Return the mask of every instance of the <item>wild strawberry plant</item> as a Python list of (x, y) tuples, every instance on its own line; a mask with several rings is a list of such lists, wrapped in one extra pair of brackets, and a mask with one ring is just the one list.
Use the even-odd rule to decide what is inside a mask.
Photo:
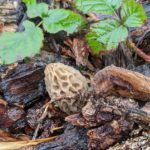
[(33, 22), (26, 20), (23, 24), (25, 29), (24, 32), (14, 32), (16, 33), (10, 32), (6, 32), (1, 35), (0, 36), (0, 63), (7, 64), (9, 64), (19, 60), (21, 60), (26, 57), (31, 57), (40, 52), (40, 48), (42, 47), (44, 38), (43, 34), (43, 30), (38, 26), (42, 25), (44, 30), (50, 33), (56, 33), (63, 30), (67, 32), (67, 34), (74, 33), (72, 32), (77, 32), (81, 27), (85, 25), (86, 21), (81, 15), (77, 14), (70, 10), (60, 9), (53, 9), (49, 10), (47, 4), (43, 3), (36, 3), (36, 0), (23, 0), (24, 4), (25, 2), (27, 6), (27, 14), (29, 18), (31, 18), (40, 17), (42, 21), (37, 25), (36, 26)]
[(92, 0), (94, 1), (88, 0), (75, 0), (75, 7), (79, 10), (86, 14), (94, 12), (97, 13), (108, 15), (109, 16), (105, 19), (100, 21), (92, 25), (90, 30), (86, 37), (87, 40), (91, 48), (96, 53), (101, 51), (102, 50), (106, 50), (115, 49), (118, 45), (120, 42), (125, 41), (129, 34), (129, 28), (134, 27), (139, 27), (143, 25), (146, 22), (147, 18), (145, 11), (142, 5), (134, 0)]
[[(56, 33), (60, 31), (65, 31), (69, 34), (79, 31), (87, 22), (80, 14), (75, 13), (71, 10), (59, 9), (48, 9), (48, 5), (44, 3), (36, 3), (36, 0), (22, 0), (27, 6), (27, 14), (29, 18), (40, 17), (42, 21), (37, 25), (30, 21), (25, 21), (24, 23), (25, 31), (18, 33), (6, 32), (0, 35), (0, 63), (9, 64), (22, 59), (26, 57), (30, 57), (40, 52), (40, 47), (41, 49), (44, 40), (43, 31), (39, 26), (42, 25), (44, 30), (50, 33)], [(142, 5), (138, 3), (134, 0), (80, 0), (74, 0), (74, 5), (77, 9), (85, 14), (91, 13), (93, 12), (108, 15), (108, 18), (100, 21), (92, 25), (90, 31), (87, 33), (86, 38), (91, 49), (96, 53), (102, 50), (108, 50), (116, 48), (120, 42), (125, 41), (129, 34), (129, 27), (139, 27), (143, 25), (147, 19), (146, 14)]]

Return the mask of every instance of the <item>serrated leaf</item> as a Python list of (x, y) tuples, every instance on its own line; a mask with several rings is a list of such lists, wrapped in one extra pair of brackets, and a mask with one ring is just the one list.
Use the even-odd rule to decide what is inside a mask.
[(27, 14), (29, 18), (41, 17), (42, 18), (46, 16), (47, 16), (48, 10), (48, 5), (44, 3), (39, 3), (37, 4), (27, 5)]
[(33, 23), (29, 21), (25, 21), (24, 23), (25, 31), (20, 33), (19, 32), (13, 33), (15, 32), (7, 32), (3, 33), (0, 37), (0, 63), (9, 64), (19, 60), (21, 60), (26, 57), (30, 57), (38, 53), (39, 53), (40, 49), (42, 46), (43, 37), (43, 33), (41, 29), (40, 28), (35, 26), (34, 23)]
[(106, 45), (106, 50), (114, 49), (118, 46), (119, 42), (123, 41), (127, 38), (128, 34), (128, 31), (126, 27), (122, 25), (121, 24), (120, 22), (116, 20), (106, 19), (107, 20), (103, 20), (98, 23), (97, 23), (91, 28), (91, 32), (94, 32), (96, 35), (96, 40), (105, 45)]
[(85, 25), (86, 22), (81, 15), (77, 14), (72, 11), (63, 9), (52, 9), (54, 10), (49, 10), (48, 15), (48, 17), (44, 18), (43, 21), (43, 25), (44, 29), (50, 33), (56, 33), (60, 31), (66, 31), (68, 33), (78, 32), (76, 31), (80, 30), (78, 29)]
[(94, 32), (90, 32), (86, 35), (86, 39), (88, 43), (88, 44), (90, 47), (93, 53), (97, 54), (98, 53), (101, 51), (105, 51), (106, 49), (106, 45), (104, 45), (104, 44), (99, 42), (98, 40), (97, 42), (98, 35)]
[(122, 5), (121, 15), (124, 20), (124, 25), (126, 25), (128, 27), (139, 27), (144, 24), (144, 23), (147, 19), (147, 17), (145, 11), (143, 7), (140, 3), (138, 3), (134, 0), (124, 0), (123, 7)]
[(74, 3), (74, 4), (76, 8), (84, 13), (89, 13), (93, 12), (107, 14), (114, 14), (117, 9), (121, 6), (122, 2), (122, 0), (75, 0)]
[(25, 3), (26, 4), (30, 4), (28, 5), (32, 4), (36, 4), (36, 0), (23, 0), (21, 1)]

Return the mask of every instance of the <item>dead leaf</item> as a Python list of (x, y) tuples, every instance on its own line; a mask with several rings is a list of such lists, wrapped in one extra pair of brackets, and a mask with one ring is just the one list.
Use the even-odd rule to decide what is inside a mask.
[(73, 57), (76, 61), (76, 63), (78, 66), (81, 65), (88, 67), (90, 70), (94, 70), (94, 68), (92, 64), (90, 63), (88, 59), (89, 55), (89, 48), (86, 42), (83, 38), (74, 38), (72, 42), (70, 39), (67, 39), (64, 43), (70, 48), (71, 52), (66, 50), (66, 51), (64, 49), (62, 50), (66, 52), (67, 52), (68, 55)]

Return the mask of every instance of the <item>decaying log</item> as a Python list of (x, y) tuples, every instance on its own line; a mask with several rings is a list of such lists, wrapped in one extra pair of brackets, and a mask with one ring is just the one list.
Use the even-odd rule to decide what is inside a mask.
[(17, 13), (16, 8), (14, 1), (15, 0), (6, 0), (2, 2), (0, 2), (0, 20), (7, 23), (14, 22), (16, 22), (17, 19), (16, 14)]
[(128, 114), (129, 114), (129, 117), (133, 120), (135, 120), (140, 123), (149, 124), (150, 126), (150, 103), (149, 102), (145, 104), (144, 107), (143, 107), (140, 109), (134, 108), (136, 109), (131, 109)]
[[(25, 63), (20, 64), (16, 67), (13, 66), (14, 69), (9, 69), (12, 71), (7, 71), (7, 67), (0, 67), (0, 76), (5, 76), (0, 82), (0, 90), (2, 94), (9, 104), (10, 103), (18, 103), (22, 105), (22, 104), (26, 106), (32, 104), (34, 101), (39, 99), (44, 96), (46, 92), (44, 78), (44, 69), (47, 64), (58, 61), (58, 60), (57, 56), (54, 54), (43, 51), (42, 51), (40, 55), (35, 57), (31, 59), (29, 64), (23, 64)], [(61, 62), (65, 64), (73, 65), (73, 63), (69, 58), (65, 57), (61, 57), (59, 60)]]
[(137, 109), (139, 108), (137, 102), (136, 102), (133, 100), (125, 98), (111, 96), (104, 98), (102, 98), (98, 96), (93, 97), (93, 93), (91, 97), (83, 97), (89, 101), (82, 110), (82, 114), (76, 114), (66, 117), (66, 121), (70, 122), (72, 124), (77, 126), (89, 128), (98, 126), (110, 122), (115, 119), (119, 119), (121, 117), (125, 117), (128, 113), (130, 110)]
[[(78, 114), (76, 114), (66, 117), (66, 121), (67, 121), (76, 126), (87, 128), (89, 129), (87, 133), (89, 140), (88, 142), (89, 150), (97, 150), (106, 149), (112, 145), (120, 141), (121, 139), (129, 136), (129, 132), (135, 128), (133, 128), (135, 123), (135, 122), (141, 125), (142, 124), (146, 125), (149, 131), (149, 129), (147, 125), (148, 124), (150, 123), (149, 119), (150, 115), (149, 114), (145, 115), (147, 112), (146, 113), (146, 108), (140, 109), (137, 102), (129, 98), (125, 98), (112, 96), (108, 96), (104, 98), (101, 97), (97, 95), (91, 94), (93, 95), (89, 98), (90, 97), (85, 97), (88, 101), (88, 102), (82, 110), (82, 113)], [(140, 112), (142, 111), (143, 113)]]
[(97, 73), (94, 77), (92, 82), (94, 90), (98, 93), (102, 95), (107, 95), (112, 94), (119, 95), (124, 97), (128, 97), (136, 99), (143, 101), (149, 101), (150, 99), (150, 78), (143, 75), (139, 73), (135, 72), (125, 69), (117, 67), (116, 67), (112, 65), (112, 66), (107, 67)]
[(0, 100), (0, 117), (1, 115), (0, 123), (0, 127), (3, 128), (7, 128), (11, 126), (18, 120), (22, 118), (25, 114), (24, 110), (19, 107), (15, 106), (8, 106), (6, 102), (2, 100)]
[(132, 128), (132, 124), (129, 124), (131, 123), (124, 120), (115, 121), (117, 120), (115, 120), (109, 124), (106, 124), (97, 128), (89, 130), (87, 134), (89, 137), (89, 142), (88, 144), (89, 150), (101, 150), (106, 149), (111, 145), (117, 142), (121, 139), (121, 137), (125, 136), (125, 134), (127, 134)]
[(45, 92), (44, 79), (44, 69), (45, 68), (36, 66), (33, 64), (20, 64), (15, 68), (13, 69), (11, 73), (4, 77), (0, 83), (0, 88), (5, 100), (9, 103), (14, 104), (12, 103), (17, 103), (21, 105), (28, 105), (32, 103), (36, 100), (41, 98), (42, 95), (43, 97)]
[(139, 136), (137, 137), (131, 138), (120, 144), (119, 143), (109, 148), (108, 150), (128, 150), (126, 149), (131, 150), (149, 150), (150, 148), (150, 138), (145, 136)]
[(86, 130), (84, 129), (74, 127), (70, 125), (67, 125), (67, 126), (63, 134), (58, 137), (55, 141), (41, 144), (34, 149), (35, 150), (85, 150), (89, 149), (87, 147), (87, 141)]
[(62, 133), (63, 129), (63, 124), (64, 122), (63, 115), (62, 113), (56, 114), (57, 113), (55, 109), (53, 111), (52, 105), (50, 106), (49, 107), (47, 114), (47, 116), (45, 115), (44, 119), (41, 119), (43, 115), (45, 108), (41, 108), (43, 107), (43, 102), (37, 102), (33, 107), (28, 109), (27, 111), (26, 120), (27, 123), (31, 130), (32, 129), (35, 133), (36, 128), (39, 126), (40, 123), (39, 132), (38, 134), (37, 132), (37, 137), (40, 138), (46, 138), (56, 135), (54, 134)]
[(0, 23), (3, 24), (4, 24), (3, 31), (16, 31), (17, 27), (17, 22), (18, 16), (17, 5), (19, 4), (19, 0), (18, 1), (10, 0), (1, 0), (0, 3)]

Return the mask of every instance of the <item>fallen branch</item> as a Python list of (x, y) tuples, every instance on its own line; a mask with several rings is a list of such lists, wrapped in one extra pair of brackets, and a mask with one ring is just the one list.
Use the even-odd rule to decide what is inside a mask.
[(125, 97), (137, 99), (143, 101), (149, 101), (150, 95), (150, 78), (143, 75), (137, 72), (135, 72), (125, 69), (117, 67), (116, 67), (112, 65), (112, 66), (107, 67), (104, 69), (98, 72), (94, 77), (92, 83), (93, 87), (97, 94), (104, 95), (111, 95), (109, 94), (119, 95)]

